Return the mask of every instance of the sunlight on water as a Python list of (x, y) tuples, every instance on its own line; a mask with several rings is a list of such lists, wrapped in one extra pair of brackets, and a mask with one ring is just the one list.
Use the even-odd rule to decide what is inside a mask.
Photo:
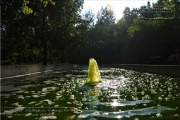
[[(34, 120), (35, 119), (69, 119), (73, 118), (79, 120), (86, 119), (90, 120), (107, 119), (125, 119), (140, 120), (144, 118), (149, 118), (154, 119), (158, 118), (169, 119), (179, 119), (180, 107), (180, 87), (180, 80), (176, 78), (167, 77), (159, 75), (138, 72), (115, 68), (104, 68), (100, 69), (102, 80), (103, 81), (96, 86), (93, 86), (85, 84), (87, 76), (87, 70), (61, 70), (44, 74), (38, 76), (34, 76), (35, 82), (30, 85), (20, 85), (16, 87), (21, 89), (17, 91), (6, 93), (2, 93), (2, 102), (1, 115), (3, 119), (24, 119), (24, 117)], [(18, 112), (18, 108), (23, 107), (23, 110), (19, 111)], [(7, 113), (12, 110), (11, 114)]]

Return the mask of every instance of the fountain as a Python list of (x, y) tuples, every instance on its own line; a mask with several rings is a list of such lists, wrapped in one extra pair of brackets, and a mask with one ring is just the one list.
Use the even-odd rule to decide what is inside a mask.
[[(1, 81), (4, 86), (11, 86), (12, 82), (20, 83), (23, 80), (36, 80), (27, 85), (21, 84), (14, 86), (16, 91), (1, 91), (1, 100), (2, 104), (0, 116), (3, 120), (12, 119), (24, 120), (24, 118), (29, 120), (54, 119), (60, 119), (67, 120), (71, 119), (82, 120), (88, 119), (95, 120), (103, 120), (101, 119), (116, 120), (123, 119), (123, 120), (162, 119), (169, 119), (180, 120), (180, 86), (180, 79), (156, 74), (145, 73), (117, 68), (101, 68), (101, 74), (98, 68), (96, 60), (90, 58), (88, 72), (82, 68), (62, 69), (45, 73), (18, 78), (13, 78)], [(103, 79), (102, 82), (101, 75)]]
[(86, 81), (86, 84), (95, 85), (96, 85), (101, 82), (102, 82), (101, 75), (99, 71), (97, 63), (95, 59), (94, 58), (90, 58), (89, 61), (88, 73), (88, 77)]

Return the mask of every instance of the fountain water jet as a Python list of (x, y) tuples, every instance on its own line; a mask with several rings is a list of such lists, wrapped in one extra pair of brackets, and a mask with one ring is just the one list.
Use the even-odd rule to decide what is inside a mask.
[(96, 85), (100, 82), (102, 82), (101, 75), (99, 71), (97, 63), (95, 59), (94, 58), (90, 58), (89, 60), (88, 75), (86, 82), (86, 84), (95, 85)]

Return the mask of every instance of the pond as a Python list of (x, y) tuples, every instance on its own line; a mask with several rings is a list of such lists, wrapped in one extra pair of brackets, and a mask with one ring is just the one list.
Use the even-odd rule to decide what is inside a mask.
[(100, 68), (100, 71), (103, 82), (95, 86), (85, 85), (84, 84), (87, 78), (87, 68), (77, 69), (65, 69), (53, 71), (41, 74), (17, 78), (5, 79), (1, 81), (2, 86), (1, 101), (1, 116), (2, 120), (25, 120), (23, 119), (32, 120), (49, 120), (53, 119), (64, 120), (120, 120), (118, 119), (124, 120), (128, 119), (135, 120), (160, 119), (167, 120), (172, 119), (176, 120), (180, 119), (180, 79), (171, 77), (147, 73), (143, 73), (134, 71), (117, 68)]

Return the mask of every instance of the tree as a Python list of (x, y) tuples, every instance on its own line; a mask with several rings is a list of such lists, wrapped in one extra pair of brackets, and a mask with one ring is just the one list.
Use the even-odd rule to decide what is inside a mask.
[[(71, 36), (75, 29), (75, 25), (78, 21), (80, 17), (79, 12), (82, 6), (83, 2), (78, 0), (60, 1), (57, 0), (53, 1), (40, 0), (26, 1), (20, 1), (13, 0), (11, 1), (2, 1), (3, 13), (2, 18), (3, 18), (2, 22), (1, 29), (3, 29), (2, 34), (3, 39), (2, 43), (4, 47), (2, 49), (3, 59), (9, 59), (13, 56), (14, 62), (16, 62), (16, 59), (22, 59), (21, 52), (16, 50), (21, 48), (16, 44), (11, 44), (7, 45), (6, 41), (12, 42), (12, 40), (18, 40), (19, 43), (23, 42), (22, 46), (26, 46), (28, 47), (23, 47), (24, 51), (33, 47), (36, 52), (34, 53), (36, 54), (38, 50), (43, 57), (43, 64), (46, 65), (48, 58), (48, 53), (52, 53), (56, 52), (58, 57), (60, 52), (58, 51), (60, 47), (61, 53), (66, 53), (63, 51), (67, 51), (67, 45), (70, 41)], [(23, 53), (24, 55), (31, 56), (29, 52)], [(7, 56), (5, 51), (9, 51)], [(11, 50), (13, 47), (15, 50)], [(24, 40), (25, 42), (21, 41)], [(60, 55), (63, 56), (63, 54)]]
[(80, 12), (83, 2), (78, 0), (70, 0), (68, 1), (60, 2), (56, 2), (56, 4), (54, 7), (50, 8), (49, 9), (49, 13), (48, 13), (50, 21), (52, 21), (49, 23), (51, 27), (52, 26), (51, 30), (47, 33), (52, 34), (53, 34), (53, 37), (50, 37), (49, 40), (49, 46), (51, 49), (51, 55), (50, 53), (51, 58), (56, 58), (56, 59), (61, 61), (62, 62), (66, 62), (68, 59), (68, 55), (71, 49), (71, 43), (73, 43), (72, 39), (76, 31), (76, 26), (80, 21), (81, 17), (80, 16)]
[[(97, 28), (97, 42), (100, 42), (98, 43), (104, 46), (105, 45), (104, 43), (113, 41), (113, 36), (112, 38), (113, 32), (111, 29), (111, 26), (115, 24), (115, 16), (113, 11), (110, 5), (108, 5), (104, 8), (102, 7), (100, 11), (97, 14), (97, 22), (95, 26), (96, 30)], [(101, 38), (98, 38), (99, 35), (98, 34), (100, 33), (102, 34)]]
[(129, 25), (133, 23), (133, 19), (137, 17), (138, 11), (138, 10), (134, 8), (133, 8), (131, 11), (129, 7), (125, 7), (124, 11), (122, 12), (124, 13), (123, 18), (127, 21), (125, 22)]
[(98, 24), (102, 25), (100, 24), (105, 25), (107, 26), (115, 23), (115, 18), (113, 10), (111, 6), (109, 5), (107, 5), (104, 9), (102, 6), (101, 10), (97, 13), (97, 17), (98, 21), (97, 19), (97, 25), (100, 25)]
[(37, 47), (39, 47), (39, 43), (34, 35), (32, 27), (29, 25), (28, 25), (30, 22), (29, 17), (30, 19), (30, 15), (25, 15), (25, 14), (21, 12), (22, 3), (20, 1), (16, 1), (12, 0), (10, 1), (2, 1), (2, 22), (1, 26), (2, 40), (2, 49), (1, 47), (2, 53), (2, 63), (4, 63), (8, 64), (9, 63), (13, 63), (30, 62), (29, 60), (39, 57), (41, 56), (37, 55), (37, 54), (39, 50)]

